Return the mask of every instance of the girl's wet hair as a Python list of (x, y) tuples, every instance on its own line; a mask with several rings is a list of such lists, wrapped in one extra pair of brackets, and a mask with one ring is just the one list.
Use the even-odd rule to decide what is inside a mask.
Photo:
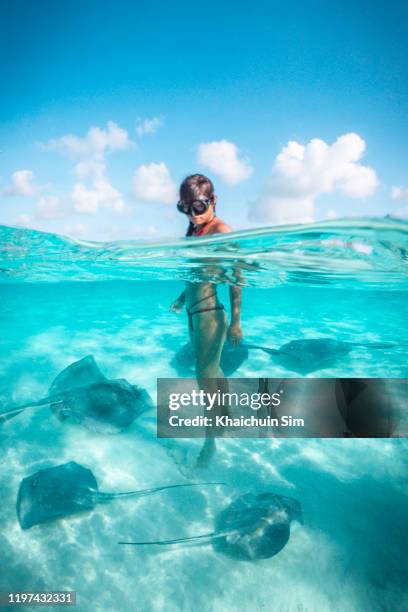
[[(182, 182), (179, 189), (179, 194), (180, 200), (191, 201), (195, 199), (203, 198), (209, 199), (214, 196), (214, 186), (211, 180), (203, 174), (194, 174), (186, 177)], [(193, 234), (194, 226), (191, 221), (187, 230), (186, 236), (189, 236)]]

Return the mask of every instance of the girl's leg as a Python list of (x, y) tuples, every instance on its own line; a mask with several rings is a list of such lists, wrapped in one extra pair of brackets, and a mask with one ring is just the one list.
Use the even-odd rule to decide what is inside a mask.
[[(229, 389), (228, 382), (220, 366), (221, 354), (227, 331), (227, 317), (224, 309), (200, 314), (194, 317), (194, 328), (193, 341), (196, 363), (196, 376), (199, 388), (208, 393), (227, 393)], [(206, 433), (206, 439), (197, 461), (198, 467), (206, 467), (215, 451), (214, 429), (208, 429)], [(213, 420), (218, 416), (228, 416), (228, 407), (221, 404), (215, 403), (211, 413)]]

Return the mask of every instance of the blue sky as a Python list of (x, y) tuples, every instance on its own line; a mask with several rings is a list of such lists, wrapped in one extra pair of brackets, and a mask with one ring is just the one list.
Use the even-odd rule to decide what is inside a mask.
[(119, 0), (109, 3), (85, 0), (48, 1), (0, 0), (0, 62), (2, 78), (0, 145), (0, 222), (100, 240), (183, 235), (185, 220), (175, 209), (178, 182), (187, 174), (200, 171), (212, 177), (219, 197), (218, 213), (235, 229), (356, 215), (408, 214), (407, 146), (408, 126), (407, 37), (408, 5), (399, 1), (325, 2), (321, 1), (255, 2), (134, 2)]

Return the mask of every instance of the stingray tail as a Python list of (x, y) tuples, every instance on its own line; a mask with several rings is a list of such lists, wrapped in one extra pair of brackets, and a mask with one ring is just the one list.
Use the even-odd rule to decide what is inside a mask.
[(220, 537), (221, 534), (216, 532), (212, 532), (207, 534), (203, 534), (198, 536), (183, 538), (167, 540), (163, 540), (144, 542), (135, 542), (119, 541), (118, 544), (123, 545), (142, 546), (155, 545), (164, 546), (183, 543), (192, 542), (202, 540), (211, 540), (215, 538)]
[(0, 423), (3, 423), (19, 415), (24, 409), (25, 408), (17, 408), (15, 409), (10, 409), (3, 412), (0, 412)]
[(256, 349), (261, 350), (269, 354), (274, 354), (272, 355), (280, 354), (283, 352), (269, 347), (267, 347), (258, 345), (246, 344), (241, 344), (240, 346), (244, 348), (251, 349)]
[(32, 402), (22, 405), (7, 409), (3, 411), (0, 411), (0, 423), (4, 422), (17, 416), (27, 408), (32, 408), (41, 406), (49, 404), (51, 400), (49, 398), (45, 398), (37, 402)]
[(205, 482), (201, 483), (182, 484), (163, 486), (149, 489), (119, 493), (97, 492), (97, 502), (103, 502), (122, 497), (140, 497), (149, 495), (157, 493), (166, 490), (175, 488), (188, 487), (200, 486), (215, 485), (223, 485), (226, 483), (216, 482)]
[(387, 342), (375, 342), (371, 343), (352, 343), (356, 346), (360, 346), (373, 349), (390, 349), (395, 348), (399, 346), (405, 346), (407, 345), (397, 343)]

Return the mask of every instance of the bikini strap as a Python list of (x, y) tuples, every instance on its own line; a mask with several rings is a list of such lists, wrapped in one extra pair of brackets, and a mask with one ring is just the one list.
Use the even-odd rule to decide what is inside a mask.
[(195, 314), (198, 314), (203, 312), (219, 310), (225, 310), (224, 305), (221, 304), (216, 306), (202, 309), (195, 311), (194, 312), (188, 311), (188, 314), (191, 316)]
[(216, 295), (215, 293), (212, 294), (208, 295), (198, 300), (192, 304), (191, 304), (189, 309), (188, 310), (193, 308), (194, 307), (199, 303), (211, 297), (217, 296)]

